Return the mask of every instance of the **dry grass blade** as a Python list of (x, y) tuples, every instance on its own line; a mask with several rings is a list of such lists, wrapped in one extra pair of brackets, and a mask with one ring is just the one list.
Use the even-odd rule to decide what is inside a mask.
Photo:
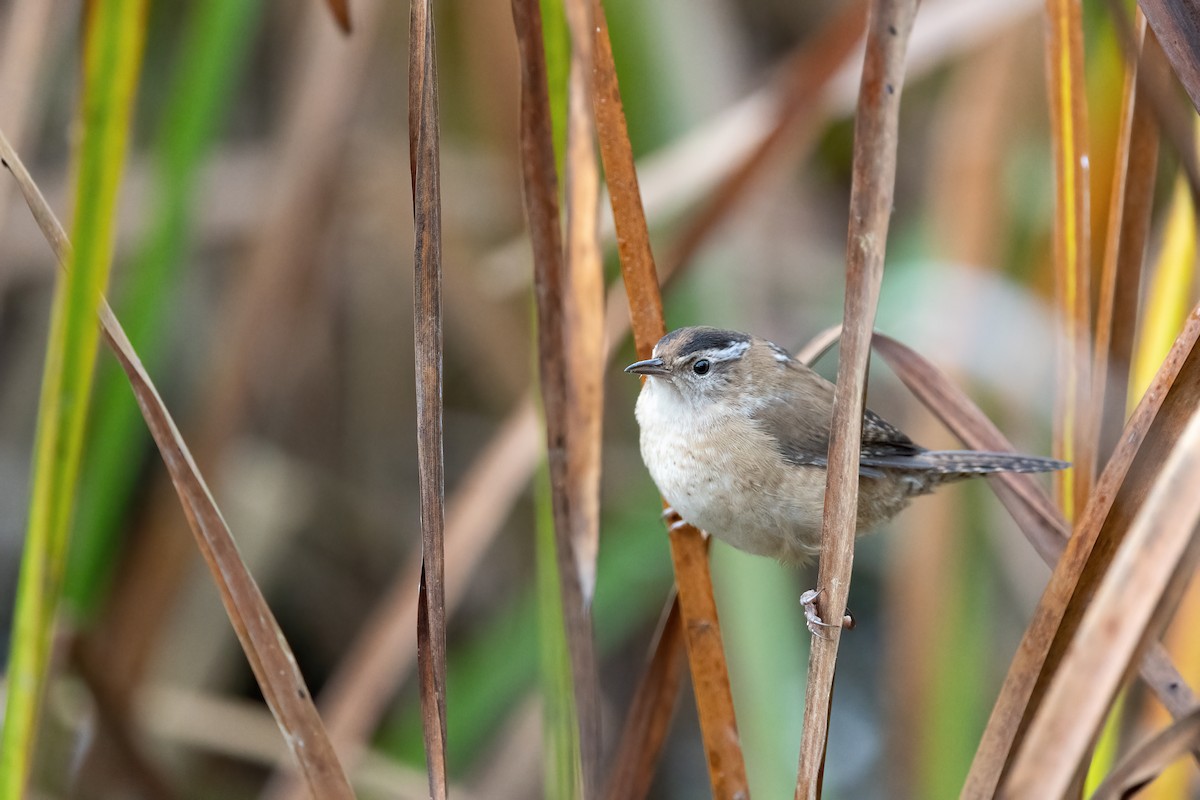
[(343, 32), (347, 34), (351, 33), (352, 28), (349, 4), (349, 0), (326, 0), (326, 3), (338, 26)]
[(1193, 407), (1184, 429), (1156, 477), (1081, 620), (1057, 674), (1051, 680), (1042, 708), (1036, 712), (1027, 736), (1015, 759), (1002, 797), (1059, 796), (1068, 788), (1137, 652), (1158, 633), (1172, 611), (1200, 554), (1200, 538), (1195, 534), (1200, 517), (1200, 412)]
[(566, 0), (566, 12), (572, 47), (569, 81), (567, 144), (565, 185), (567, 223), (565, 315), (568, 374), (568, 406), (571, 448), (568, 457), (572, 547), (585, 605), (590, 605), (594, 592), (599, 535), (601, 448), (601, 423), (603, 415), (603, 372), (595, 367), (604, 362), (604, 312), (605, 290), (598, 228), (599, 168), (596, 157), (596, 135), (592, 109), (593, 83), (594, 12), (591, 0)]
[[(741, 751), (707, 555), (707, 543), (691, 525), (672, 524), (669, 537), (683, 627), (712, 789), (716, 797), (733, 797), (748, 794), (745, 766)], [(630, 307), (630, 315), (639, 357), (646, 358), (665, 330), (659, 286), (632, 155), (603, 8), (595, 4), (596, 35), (596, 120), (620, 247), (621, 266)]]
[(546, 422), (547, 449), (552, 494), (557, 563), (579, 731), (585, 797), (594, 797), (598, 788), (599, 736), (599, 713), (594, 640), (571, 535), (577, 510), (571, 507), (569, 459), (579, 443), (571, 440), (570, 373), (566, 312), (569, 281), (565, 269), (557, 199), (557, 179), (540, 11), (536, 0), (512, 0), (521, 67), (520, 147), (526, 215), (534, 257), (534, 282), (538, 321), (538, 360), (542, 399)]
[[(221, 599), (265, 698), (314, 795), (333, 798), (354, 797), (286, 640), (258, 587), (242, 561), (233, 538), (170, 415), (106, 301), (99, 310), (103, 337), (129, 378), (133, 392), (168, 471), (198, 545), (220, 592)], [(0, 133), (0, 158), (11, 170), (25, 198), (61, 264), (65, 264), (70, 245), (63, 230), (18, 157)]]
[(1077, 465), (1056, 475), (1055, 479), (1066, 518), (1071, 519), (1082, 509), (1091, 488), (1095, 459), (1089, 439), (1087, 405), (1090, 395), (1090, 308), (1089, 267), (1090, 249), (1086, 98), (1084, 94), (1082, 33), (1079, 0), (1046, 0), (1046, 55), (1056, 179), (1056, 206), (1054, 232), (1055, 296), (1062, 328), (1057, 343), (1058, 374), (1054, 436), (1054, 456)]
[(648, 357), (653, 346), (665, 332), (661, 294), (631, 145), (629, 140), (605, 13), (600, 0), (595, 0), (593, 7), (595, 20), (595, 47), (594, 105), (599, 144), (605, 171), (605, 180), (616, 225), (618, 252), (624, 278), (635, 346), (640, 357)]
[(683, 623), (677, 593), (672, 590), (652, 649), (652, 653), (632, 701), (614, 759), (614, 766), (609, 776), (605, 796), (610, 800), (638, 800), (647, 796), (669, 729), (683, 677), (685, 648)]
[(748, 796), (748, 784), (736, 721), (712, 584), (708, 555), (708, 541), (698, 529), (686, 524), (672, 524), (669, 531), (670, 548), (685, 629), (688, 658), (699, 717), (702, 721), (706, 756), (714, 798), (735, 798)]
[(443, 423), (442, 415), (441, 232), (438, 86), (432, 1), (413, 0), (410, 19), (409, 130), (414, 219), (414, 309), (419, 487), (422, 540), (422, 566), (418, 610), (417, 645), (427, 768), (432, 798), (446, 798), (446, 682)]
[(1197, 709), (1131, 750), (1121, 760), (1093, 793), (1092, 800), (1123, 800), (1132, 796), (1154, 780), (1170, 765), (1200, 744), (1200, 709)]
[(592, 108), (594, 15), (591, 0), (564, 0), (571, 49), (568, 88), (568, 110), (565, 163), (566, 243), (560, 300), (562, 305), (560, 342), (562, 362), (551, 368), (560, 372), (566, 403), (557, 413), (564, 413), (565, 458), (560, 479), (555, 482), (555, 532), (567, 638), (571, 652), (576, 710), (580, 731), (580, 755), (585, 797), (596, 797), (600, 787), (601, 721), (590, 608), (595, 588), (600, 518), (601, 429), (603, 414), (603, 372), (595, 367), (604, 362), (604, 282), (598, 234), (599, 173)]
[[(1127, 388), (1136, 326), (1141, 269), (1149, 227), (1156, 178), (1159, 138), (1157, 125), (1149, 104), (1138, 95), (1139, 57), (1127, 60), (1116, 152), (1116, 170), (1113, 180), (1102, 270), (1099, 280), (1092, 380), (1092, 429), (1089, 439), (1096, 442), (1098, 459), (1107, 457), (1114, 448), (1125, 418)], [(1139, 13), (1135, 43), (1140, 51), (1145, 32), (1145, 20)]]
[[(839, 620), (844, 616), (853, 559), (862, 417), (871, 336), (882, 280), (885, 248), (894, 192), (899, 109), (907, 45), (917, 10), (916, 0), (878, 0), (872, 3), (867, 26), (867, 42), (855, 126), (854, 155), (847, 248), (847, 274), (842, 343), (831, 432), (818, 588), (823, 591), (822, 608), (825, 618)], [(840, 629), (834, 628), (829, 638), (814, 637), (810, 660), (796, 793), (797, 799), (817, 797), (823, 765)]]
[[(1195, 391), (1200, 382), (1200, 355), (1193, 349), (1200, 332), (1200, 317), (1194, 311), (1151, 386), (1134, 412), (1079, 521), (1077, 528), (1058, 562), (1010, 667), (977, 751), (962, 796), (980, 799), (994, 795), (1030, 714), (1037, 709), (1046, 678), (1053, 673), (1074, 630), (1086, 597), (1097, 575), (1102, 575), (1119, 533), (1133, 512), (1175, 432), (1171, 420), (1184, 419), (1196, 403)], [(1162, 650), (1152, 649), (1149, 657), (1158, 660), (1146, 673), (1163, 677)], [(1176, 675), (1164, 685), (1155, 685), (1156, 694), (1172, 697), (1170, 682), (1182, 683)]]
[(1184, 0), (1139, 0), (1139, 6), (1160, 42), (1176, 74), (1194, 105), (1200, 111), (1200, 15), (1195, 4)]

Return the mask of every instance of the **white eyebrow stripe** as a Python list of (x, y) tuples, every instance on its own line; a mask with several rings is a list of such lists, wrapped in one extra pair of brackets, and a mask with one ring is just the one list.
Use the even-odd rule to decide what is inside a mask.
[(773, 342), (769, 342), (768, 344), (773, 353), (774, 358), (781, 363), (788, 363), (791, 359), (790, 354), (783, 348)]
[(722, 349), (705, 351), (703, 356), (711, 360), (717, 362), (732, 360), (739, 358), (750, 348), (750, 341), (737, 341)]

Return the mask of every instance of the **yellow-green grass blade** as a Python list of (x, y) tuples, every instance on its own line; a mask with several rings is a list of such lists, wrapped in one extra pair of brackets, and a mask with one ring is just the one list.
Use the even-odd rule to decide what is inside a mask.
[[(1081, 413), (1089, 384), (1087, 350), (1090, 335), (1089, 288), (1090, 244), (1086, 90), (1083, 74), (1083, 39), (1080, 5), (1074, 0), (1048, 0), (1046, 7), (1046, 54), (1056, 181), (1056, 205), (1054, 231), (1054, 265), (1057, 306), (1062, 327), (1058, 347), (1058, 385), (1056, 401), (1055, 456), (1070, 462), (1076, 461), (1083, 424)], [(1083, 507), (1092, 477), (1070, 469), (1054, 474), (1059, 497), (1067, 520), (1073, 519)]]
[(19, 800), (25, 790), (36, 734), (36, 724), (47, 675), (51, 634), (62, 587), (70, 513), (79, 470), (84, 428), (99, 335), (95, 314), (111, 268), (116, 200), (129, 134), (132, 109), (144, 41), (146, 0), (111, 0), (89, 5), (85, 27), (81, 138), (76, 169), (73, 238), (75, 246), (67, 272), (59, 277), (53, 303), (35, 440), (31, 505), (15, 613), (4, 730), (0, 742), (0, 800)]
[(539, 0), (542, 24), (542, 36), (545, 58), (553, 138), (557, 175), (563, 175), (563, 161), (566, 145), (567, 107), (567, 91), (570, 56), (570, 43), (564, 6), (561, 0)]
[(1188, 312), (1196, 251), (1195, 213), (1186, 182), (1181, 176), (1176, 183), (1163, 239), (1162, 250), (1148, 288), (1142, 326), (1135, 347), (1134, 363), (1131, 373), (1130, 406), (1134, 405), (1145, 391), (1179, 331)]
[[(178, 46), (173, 75), (153, 143), (156, 197), (147, 234), (124, 272), (124, 284), (115, 305), (126, 331), (151, 373), (165, 356), (163, 329), (176, 298), (181, 263), (186, 262), (192, 225), (190, 221), (197, 179), (232, 98), (231, 87), (243, 68), (263, 4), (257, 0), (212, 0), (192, 6)], [(123, 373), (114, 361), (103, 359), (98, 368), (80, 486), (64, 589), (69, 612), (84, 619), (94, 613), (111, 572), (120, 531), (150, 438)]]

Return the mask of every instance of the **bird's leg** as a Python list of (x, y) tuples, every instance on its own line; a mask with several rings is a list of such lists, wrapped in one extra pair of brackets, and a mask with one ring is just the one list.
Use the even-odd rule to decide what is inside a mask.
[[(817, 607), (817, 600), (824, 591), (823, 589), (810, 589), (801, 594), (800, 601), (805, 613), (806, 625), (812, 634), (827, 639), (832, 638), (825, 633), (823, 629), (839, 627), (833, 624), (824, 622), (820, 616)], [(847, 608), (840, 627), (846, 630), (854, 629), (856, 623), (853, 617)]]

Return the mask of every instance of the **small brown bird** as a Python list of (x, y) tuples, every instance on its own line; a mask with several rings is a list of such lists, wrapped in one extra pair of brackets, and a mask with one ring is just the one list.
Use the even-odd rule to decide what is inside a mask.
[[(664, 498), (683, 519), (744, 551), (800, 564), (819, 553), (834, 385), (771, 342), (742, 333), (706, 327), (688, 327), (668, 333), (655, 345), (652, 358), (629, 365), (624, 371), (647, 376), (636, 405), (643, 459)], [(991, 452), (926, 450), (876, 414), (866, 410), (862, 435), (857, 530), (860, 534), (887, 521), (907, 506), (913, 497), (928, 493), (944, 483), (986, 473), (1055, 471), (1069, 466), (1064, 462), (1046, 458)]]

